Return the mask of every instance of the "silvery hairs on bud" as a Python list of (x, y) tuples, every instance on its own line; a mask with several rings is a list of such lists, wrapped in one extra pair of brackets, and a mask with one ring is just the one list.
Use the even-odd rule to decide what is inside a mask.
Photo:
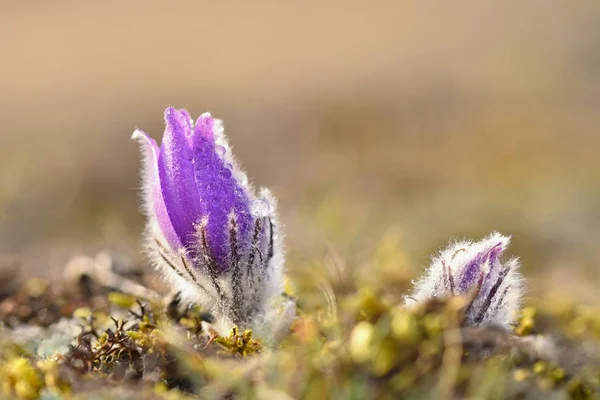
[(139, 130), (134, 131), (132, 138), (140, 143), (144, 157), (142, 177), (143, 185), (143, 209), (147, 218), (146, 240), (148, 252), (153, 262), (175, 290), (180, 292), (184, 301), (201, 305), (215, 315), (217, 328), (224, 332), (235, 325), (245, 328), (251, 327), (265, 333), (271, 332), (274, 325), (285, 326), (283, 319), (293, 319), (295, 307), (287, 300), (281, 300), (284, 260), (281, 226), (277, 217), (276, 200), (268, 190), (263, 188), (256, 192), (235, 160), (224, 134), (222, 122), (205, 112), (194, 122), (186, 111), (167, 107), (165, 113), (166, 129), (160, 146), (147, 134)]
[(514, 257), (504, 262), (501, 258), (502, 254), (508, 246), (511, 238), (497, 233), (493, 233), (479, 242), (462, 241), (451, 244), (434, 258), (422, 277), (414, 285), (414, 290), (411, 295), (406, 297), (406, 304), (411, 305), (420, 303), (429, 299), (463, 295), (472, 295), (472, 300), (466, 308), (465, 325), (473, 326), (484, 325), (497, 325), (508, 329), (514, 324), (520, 307), (523, 290), (523, 281), (519, 272), (519, 260)]

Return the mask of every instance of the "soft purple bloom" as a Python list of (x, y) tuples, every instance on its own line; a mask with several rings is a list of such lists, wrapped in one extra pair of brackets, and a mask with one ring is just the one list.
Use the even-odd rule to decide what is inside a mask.
[(500, 259), (511, 239), (498, 233), (494, 233), (479, 242), (464, 241), (455, 243), (449, 246), (433, 259), (429, 268), (421, 279), (416, 282), (413, 294), (405, 299), (407, 304), (421, 303), (427, 299), (461, 295), (473, 295), (472, 300), (466, 310), (465, 325), (499, 325), (507, 328), (514, 324), (522, 295), (522, 280), (518, 271), (519, 265), (518, 259), (511, 259), (505, 262)]
[(144, 132), (137, 129), (131, 137), (141, 143), (145, 158), (143, 176), (145, 209), (148, 219), (147, 233), (149, 249), (159, 267), (188, 300), (205, 305), (227, 320), (236, 323), (245, 323), (266, 313), (265, 307), (281, 290), (283, 255), (274, 197), (264, 188), (257, 196), (235, 161), (225, 138), (221, 121), (213, 118), (207, 113), (203, 114), (194, 122), (185, 110), (167, 108), (165, 112), (166, 129), (160, 146)]
[(194, 255), (197, 250), (196, 226), (204, 217), (208, 217), (206, 228), (208, 243), (212, 254), (221, 272), (229, 269), (229, 233), (227, 229), (231, 212), (236, 215), (238, 230), (238, 240), (244, 244), (249, 244), (250, 226), (252, 222), (250, 195), (247, 188), (235, 179), (232, 172), (233, 165), (228, 163), (224, 157), (226, 148), (215, 143), (215, 129), (220, 129), (220, 125), (208, 114), (204, 114), (193, 124), (186, 113), (170, 108), (165, 113), (167, 128), (158, 155), (158, 172), (162, 196), (169, 219), (161, 222), (161, 226), (171, 224), (178, 238), (174, 244), (180, 243)]

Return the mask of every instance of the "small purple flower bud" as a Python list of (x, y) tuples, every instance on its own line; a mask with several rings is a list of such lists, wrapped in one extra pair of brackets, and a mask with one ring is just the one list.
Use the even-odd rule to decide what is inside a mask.
[(465, 325), (498, 325), (509, 329), (514, 323), (520, 306), (523, 288), (522, 279), (518, 270), (519, 266), (519, 260), (514, 258), (502, 263), (500, 257), (510, 242), (510, 238), (498, 233), (494, 233), (479, 242), (464, 241), (451, 244), (436, 257), (432, 261), (428, 269), (420, 280), (415, 283), (413, 295), (406, 297), (406, 305), (420, 303), (428, 299), (473, 294), (473, 299), (466, 309)]
[(210, 309), (227, 323), (248, 324), (267, 315), (269, 304), (281, 291), (284, 260), (274, 197), (265, 188), (256, 194), (234, 159), (224, 134), (221, 121), (213, 118), (207, 113), (203, 114), (194, 122), (186, 111), (167, 108), (165, 112), (166, 129), (160, 147), (144, 132), (136, 130), (131, 137), (141, 144), (144, 156), (143, 179), (144, 211), (148, 218), (147, 237), (149, 251), (157, 266), (188, 301), (200, 304)]

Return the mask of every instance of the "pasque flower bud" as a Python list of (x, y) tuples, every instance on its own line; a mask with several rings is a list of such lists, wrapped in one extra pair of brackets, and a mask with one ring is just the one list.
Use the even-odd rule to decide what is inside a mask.
[(194, 122), (185, 110), (167, 108), (165, 112), (166, 129), (160, 146), (143, 131), (136, 130), (131, 137), (140, 143), (144, 157), (143, 170), (143, 196), (147, 225), (146, 233), (148, 248), (153, 260), (169, 281), (189, 302), (198, 303), (211, 310), (226, 324), (252, 325), (271, 312), (271, 304), (281, 294), (284, 257), (275, 199), (267, 189), (261, 189), (257, 194), (236, 162), (224, 135), (222, 123), (207, 113), (203, 114)]
[(508, 328), (514, 324), (520, 305), (522, 294), (522, 279), (518, 271), (519, 265), (518, 259), (512, 258), (505, 262), (501, 261), (501, 256), (509, 244), (510, 238), (497, 233), (493, 233), (479, 242), (464, 241), (451, 244), (434, 258), (424, 275), (415, 285), (413, 295), (405, 297), (407, 305), (423, 302), (431, 298), (438, 298), (461, 295), (473, 295), (472, 300), (466, 310), (465, 325), (497, 325)]

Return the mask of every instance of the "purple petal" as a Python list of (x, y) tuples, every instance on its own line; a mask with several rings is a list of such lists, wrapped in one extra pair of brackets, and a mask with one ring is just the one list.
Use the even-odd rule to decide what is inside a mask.
[(155, 218), (162, 233), (170, 246), (176, 249), (182, 247), (179, 239), (174, 230), (167, 212), (163, 198), (161, 188), (158, 171), (158, 161), (159, 149), (155, 141), (144, 132), (140, 130), (136, 130), (131, 138), (141, 143), (144, 156), (144, 171), (145, 199), (148, 214), (151, 218)]
[(499, 242), (488, 251), (488, 257), (491, 268), (492, 267), (496, 264), (499, 259), (500, 256), (504, 250), (504, 244), (503, 242)]
[(240, 257), (247, 251), (252, 220), (249, 196), (243, 186), (236, 180), (232, 170), (233, 165), (227, 163), (225, 155), (226, 148), (215, 143), (215, 130), (220, 128), (220, 124), (208, 114), (203, 114), (196, 122), (192, 144), (194, 161), (194, 171), (203, 215), (208, 215), (207, 236), (213, 256), (223, 271), (227, 269), (230, 249), (229, 242), (229, 217), (231, 212), (235, 212), (238, 229), (238, 243), (242, 246)]
[(472, 284), (477, 280), (480, 275), (481, 269), (483, 262), (485, 262), (484, 257), (484, 253), (480, 252), (467, 263), (464, 268), (464, 272), (458, 286), (460, 293), (466, 293), (470, 289)]
[[(467, 292), (477, 280), (482, 272), (482, 267), (488, 262), (490, 270), (488, 271), (483, 271), (485, 273), (489, 276), (496, 263), (498, 262), (500, 256), (504, 250), (504, 242), (500, 242), (489, 248), (479, 253), (465, 265), (463, 275), (459, 284), (459, 289), (461, 293)], [(484, 286), (487, 286), (487, 280), (484, 282)]]
[(179, 113), (185, 117), (185, 122), (186, 120), (189, 129), (188, 133), (190, 135), (186, 135), (188, 140), (188, 144), (190, 148), (192, 147), (192, 143), (193, 137), (192, 133), (194, 129), (194, 122), (188, 111), (184, 109), (178, 109)]
[(487, 258), (489, 265), (489, 271), (483, 283), (481, 293), (487, 293), (491, 288), (494, 284), (497, 276), (497, 272), (496, 270), (500, 264), (500, 257), (505, 249), (505, 242), (500, 242), (491, 247), (487, 252)]
[(161, 146), (158, 161), (158, 168), (163, 199), (174, 230), (179, 238), (180, 242), (189, 250), (194, 248), (194, 236), (195, 226), (200, 220), (202, 216), (200, 201), (194, 175), (193, 153), (189, 145), (189, 139), (192, 135), (191, 127), (187, 115), (173, 108), (166, 108), (165, 113), (166, 128)]

